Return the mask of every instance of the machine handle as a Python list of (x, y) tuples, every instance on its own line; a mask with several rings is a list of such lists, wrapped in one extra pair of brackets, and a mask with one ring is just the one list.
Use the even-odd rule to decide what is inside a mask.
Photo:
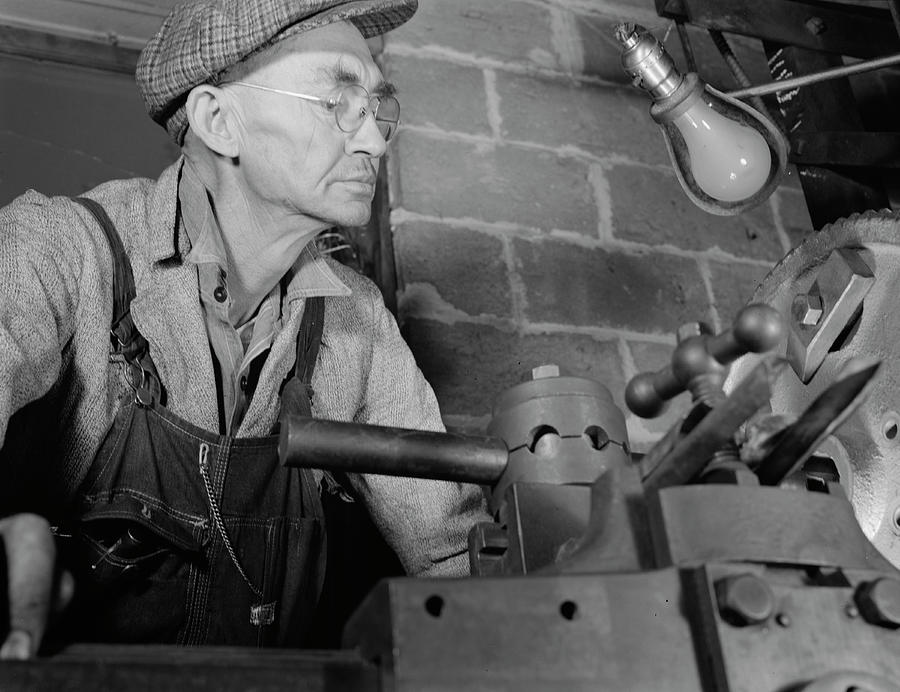
[(731, 329), (716, 335), (701, 335), (688, 338), (678, 344), (673, 354), (671, 364), (654, 373), (650, 372), (641, 373), (631, 379), (626, 388), (625, 399), (628, 408), (637, 415), (646, 418), (654, 417), (662, 411), (666, 401), (687, 390), (698, 375), (706, 375), (717, 371), (748, 352), (761, 353), (772, 349), (781, 341), (784, 331), (782, 318), (775, 309), (765, 304), (758, 303), (746, 306), (737, 315)]
[(507, 466), (508, 451), (504, 442), (498, 438), (472, 436), (454, 433), (435, 432), (315, 419), (297, 415), (289, 415), (282, 418), (278, 450), (282, 465), (289, 467), (317, 468), (325, 470), (421, 478), (492, 485), (498, 481)]

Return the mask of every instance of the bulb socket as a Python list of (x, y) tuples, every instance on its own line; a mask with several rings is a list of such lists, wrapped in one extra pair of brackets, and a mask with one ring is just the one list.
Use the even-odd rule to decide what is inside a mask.
[(624, 71), (631, 79), (633, 84), (649, 92), (655, 100), (668, 98), (677, 90), (683, 80), (682, 76), (671, 57), (656, 38), (641, 25), (629, 23), (620, 23), (615, 28), (615, 37), (622, 46), (621, 63)]
[(658, 123), (670, 122), (687, 111), (693, 105), (703, 97), (704, 85), (695, 73), (689, 73), (683, 77), (680, 84), (667, 96), (655, 99), (650, 108), (651, 117)]

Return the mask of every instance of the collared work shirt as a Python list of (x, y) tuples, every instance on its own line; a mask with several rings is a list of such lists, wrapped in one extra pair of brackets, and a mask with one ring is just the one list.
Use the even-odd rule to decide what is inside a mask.
[(185, 263), (197, 264), (200, 299), (210, 344), (218, 366), (218, 382), (220, 397), (220, 433), (229, 434), (239, 426), (246, 412), (256, 379), (250, 369), (254, 360), (267, 354), (276, 334), (281, 328), (282, 287), (280, 281), (266, 296), (251, 319), (236, 329), (232, 324), (229, 314), (233, 301), (227, 285), (227, 260), (219, 228), (209, 202), (207, 191), (188, 165), (184, 166), (179, 187), (179, 196), (185, 230), (191, 242), (191, 249), (184, 259)]
[[(49, 198), (32, 190), (0, 210), (0, 440), (4, 439), (11, 416), (38, 398), (57, 414), (50, 422), (56, 452), (53, 463), (34, 475), (64, 497), (71, 497), (80, 484), (130, 388), (124, 369), (109, 353), (109, 333), (112, 308), (112, 265), (108, 242), (93, 218), (79, 205), (64, 197)], [(275, 329), (256, 389), (232, 434), (239, 438), (271, 435), (280, 413), (280, 387), (295, 363), (297, 335), (307, 296), (326, 295), (323, 340), (313, 380), (313, 415), (326, 419), (425, 430), (443, 430), (436, 400), (372, 281), (308, 248), (285, 278), (281, 307), (281, 329)], [(179, 181), (183, 160), (177, 161), (156, 180), (136, 179), (111, 181), (84, 193), (104, 206), (118, 230), (132, 264), (137, 292), (130, 311), (167, 390), (167, 409), (194, 425), (212, 432), (221, 426), (213, 357), (198, 282), (198, 265), (184, 261), (192, 247), (179, 213)], [(479, 488), (471, 485), (364, 474), (349, 474), (349, 481), (409, 574), (434, 576), (468, 574), (467, 533), (475, 522), (488, 520)]]

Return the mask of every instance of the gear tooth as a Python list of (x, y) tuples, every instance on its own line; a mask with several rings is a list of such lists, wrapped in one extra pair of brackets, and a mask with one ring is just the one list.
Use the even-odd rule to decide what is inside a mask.
[[(834, 231), (838, 231), (845, 226), (863, 223), (868, 223), (873, 222), (877, 223), (882, 222), (893, 224), (900, 220), (900, 212), (892, 210), (888, 208), (872, 209), (856, 212), (827, 224), (813, 234), (815, 235), (826, 234)], [(801, 247), (806, 242), (805, 238), (797, 247)]]

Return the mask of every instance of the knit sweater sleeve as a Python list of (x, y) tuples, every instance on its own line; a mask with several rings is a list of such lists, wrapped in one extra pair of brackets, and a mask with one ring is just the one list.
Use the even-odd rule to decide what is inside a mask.
[[(467, 546), (468, 532), (477, 521), (489, 521), (480, 487), (467, 484), (374, 475), (365, 475), (353, 479), (375, 522), (400, 558), (408, 574), (419, 576), (463, 576), (469, 573)], [(356, 418), (361, 423), (435, 431), (444, 430), (435, 394), (420, 371), (392, 316), (376, 290), (372, 292), (371, 364), (365, 386), (364, 400)]]
[(76, 289), (77, 267), (80, 262), (78, 245), (61, 230), (65, 224), (52, 209), (53, 205), (48, 198), (30, 191), (0, 211), (0, 442), (5, 438), (10, 417), (25, 405), (44, 396), (55, 383), (61, 371), (63, 351), (73, 334), (78, 300)]

